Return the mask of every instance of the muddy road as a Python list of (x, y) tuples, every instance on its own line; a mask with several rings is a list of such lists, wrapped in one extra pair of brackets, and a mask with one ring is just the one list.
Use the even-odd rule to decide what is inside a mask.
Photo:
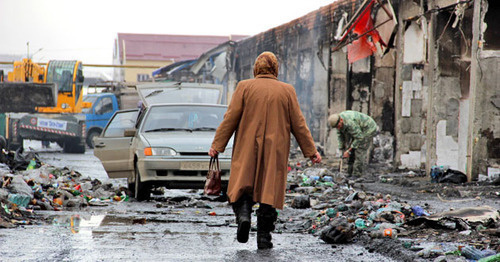
[[(251, 230), (249, 242), (245, 244), (238, 243), (236, 239), (236, 226), (233, 213), (226, 201), (217, 201), (203, 197), (200, 190), (165, 190), (154, 195), (153, 200), (145, 202), (138, 202), (133, 199), (121, 202), (106, 202), (82, 208), (66, 208), (62, 211), (35, 211), (40, 223), (33, 225), (22, 225), (15, 228), (0, 228), (0, 261), (7, 261), (395, 261), (388, 257), (370, 250), (365, 246), (356, 244), (342, 245), (333, 245), (327, 244), (314, 235), (306, 233), (273, 233), (273, 240), (275, 247), (271, 250), (257, 250), (255, 229)], [(41, 149), (37, 142), (29, 142), (28, 146), (39, 152), (40, 160), (57, 167), (67, 167), (78, 171), (84, 176), (98, 179), (105, 183), (112, 183), (115, 187), (124, 186), (127, 181), (120, 179), (108, 179), (98, 159), (93, 156), (92, 149), (83, 154), (63, 154), (54, 143), (50, 149)], [(286, 207), (280, 214), (285, 217), (293, 216), (295, 210)], [(256, 226), (256, 218), (253, 214), (252, 227)]]

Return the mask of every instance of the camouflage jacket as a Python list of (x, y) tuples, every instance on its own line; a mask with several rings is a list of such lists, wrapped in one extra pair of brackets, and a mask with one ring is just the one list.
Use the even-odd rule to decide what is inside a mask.
[[(356, 149), (362, 143), (364, 139), (369, 137), (374, 136), (378, 128), (376, 122), (369, 116), (363, 113), (348, 110), (340, 113), (340, 117), (343, 119), (344, 123), (343, 127), (337, 131), (338, 135), (339, 149), (343, 150), (350, 147)], [(349, 143), (350, 141), (350, 146), (345, 143)]]

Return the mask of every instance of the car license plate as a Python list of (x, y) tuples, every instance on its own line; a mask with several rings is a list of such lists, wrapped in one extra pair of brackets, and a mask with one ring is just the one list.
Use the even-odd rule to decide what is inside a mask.
[(185, 162), (181, 162), (180, 169), (183, 170), (208, 170), (209, 166), (209, 162), (208, 160), (205, 162), (191, 162), (187, 161)]

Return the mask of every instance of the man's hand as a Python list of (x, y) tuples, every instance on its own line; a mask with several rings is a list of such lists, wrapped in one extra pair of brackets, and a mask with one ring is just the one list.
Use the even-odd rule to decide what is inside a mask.
[(217, 156), (219, 152), (218, 153), (215, 149), (211, 148), (210, 149), (208, 153), (208, 156), (209, 154), (212, 158), (213, 157)]
[(350, 148), (343, 153), (343, 158), (349, 158), (351, 153), (351, 148)]
[(311, 155), (310, 160), (314, 163), (320, 163), (322, 159), (321, 154), (320, 156), (319, 152), (317, 152), (312, 156)]

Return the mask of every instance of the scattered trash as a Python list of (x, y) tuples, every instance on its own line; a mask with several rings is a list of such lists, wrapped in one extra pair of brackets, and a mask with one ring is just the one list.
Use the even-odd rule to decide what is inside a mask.
[(309, 195), (301, 195), (297, 196), (293, 199), (292, 206), (294, 208), (302, 209), (311, 207)]
[(355, 230), (352, 224), (348, 222), (346, 218), (336, 218), (328, 227), (321, 231), (320, 238), (327, 243), (331, 244), (338, 243), (348, 243), (352, 242)]
[(500, 253), (497, 254), (485, 257), (482, 258), (477, 261), (479, 262), (496, 262), (500, 261)]
[(397, 238), (397, 234), (396, 231), (391, 228), (387, 228), (385, 229), (381, 229), (376, 231), (372, 231), (370, 234), (371, 237), (374, 238), (381, 238), (385, 237), (392, 238)]
[(422, 207), (418, 206), (414, 206), (413, 208), (412, 206), (412, 211), (414, 215), (418, 217), (423, 216), (429, 216), (429, 212), (428, 214)]
[(104, 184), (97, 180), (84, 177), (76, 171), (66, 168), (58, 168), (42, 163), (35, 152), (25, 152), (20, 149), (15, 152), (2, 150), (0, 154), (4, 162), (0, 169), (0, 202), (2, 206), (0, 214), (0, 228), (33, 223), (33, 210), (60, 210), (84, 207), (88, 205), (101, 206), (111, 202), (120, 202), (130, 200), (124, 189), (115, 189), (112, 184)]
[(498, 211), (490, 207), (486, 206), (480, 207), (472, 207), (459, 209), (452, 211), (426, 216), (419, 217), (411, 221), (406, 222), (409, 225), (419, 225), (424, 223), (428, 226), (434, 228), (443, 228), (452, 229), (467, 230), (470, 228), (470, 224), (488, 224), (500, 220), (500, 215)]
[(496, 252), (492, 250), (480, 250), (474, 247), (470, 246), (463, 246), (465, 247), (461, 247), (460, 250), (461, 253), (465, 258), (473, 260), (477, 260), (497, 254), (496, 253)]
[(431, 169), (431, 181), (439, 183), (451, 183), (458, 184), (467, 182), (467, 176), (463, 173), (457, 170), (450, 169), (448, 166), (433, 166)]

